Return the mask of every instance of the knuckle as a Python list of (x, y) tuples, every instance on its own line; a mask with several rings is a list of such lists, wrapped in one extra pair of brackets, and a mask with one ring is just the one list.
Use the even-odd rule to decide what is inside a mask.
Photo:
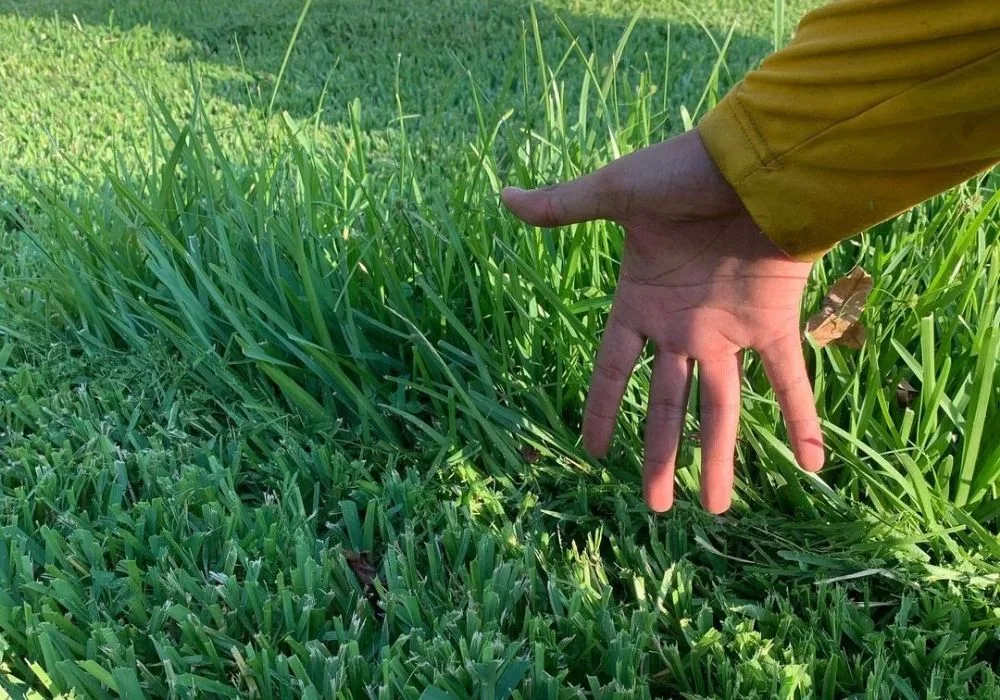
[(771, 379), (771, 383), (776, 392), (783, 393), (791, 393), (800, 391), (808, 388), (811, 393), (811, 386), (804, 374), (797, 372), (781, 372), (776, 374)]
[(627, 380), (630, 372), (621, 365), (613, 362), (599, 362), (595, 365), (594, 374), (600, 377), (617, 383)]
[(808, 415), (806, 416), (785, 416), (784, 419), (785, 423), (790, 427), (803, 428), (815, 428), (817, 433), (819, 425), (818, 416), (814, 415)]
[(561, 208), (559, 204), (557, 191), (553, 191), (545, 198), (542, 213), (542, 225), (545, 227), (554, 227), (559, 220), (558, 212)]
[(670, 421), (684, 420), (687, 414), (685, 406), (672, 400), (651, 400), (648, 407), (648, 415), (650, 419)]
[(655, 457), (646, 455), (643, 460), (643, 471), (646, 479), (648, 480), (659, 477), (675, 469), (675, 460), (667, 456), (663, 456)]
[(592, 174), (594, 187), (597, 195), (608, 197), (614, 197), (621, 188), (624, 183), (620, 173), (620, 169), (613, 163), (597, 170)]
[(617, 418), (617, 410), (609, 408), (600, 403), (592, 405), (588, 405), (586, 409), (587, 416), (591, 419), (600, 419), (604, 421), (611, 421)]
[(609, 216), (616, 217), (624, 216), (628, 211), (631, 205), (631, 201), (634, 197), (634, 180), (624, 176), (623, 169), (615, 164), (612, 164), (595, 173), (597, 189), (597, 194), (601, 199)]
[(740, 406), (738, 401), (732, 401), (724, 399), (710, 398), (705, 399), (703, 398), (700, 405), (702, 412), (706, 415), (714, 416), (735, 415), (739, 412)]

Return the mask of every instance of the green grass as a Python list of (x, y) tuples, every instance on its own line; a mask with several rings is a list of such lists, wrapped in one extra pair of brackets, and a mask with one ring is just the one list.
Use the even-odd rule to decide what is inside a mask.
[[(0, 162), (5, 163), (1, 182), (20, 170), (50, 177), (52, 163), (67, 158), (97, 177), (99, 162), (118, 156), (127, 139), (147, 136), (148, 110), (130, 87), (133, 80), (155, 87), (177, 114), (190, 109), (191, 67), (198, 74), (206, 98), (205, 106), (218, 123), (223, 144), (232, 144), (231, 125), (253, 119), (260, 108), (268, 108), (282, 62), (303, 3), (298, 0), (252, 0), (233, 5), (206, 0), (161, 4), (99, 0), (0, 0), (1, 47), (0, 82), (7, 87), (0, 109)], [(392, 137), (399, 95), (409, 130), (429, 136), (416, 155), (430, 161), (440, 157), (440, 151), (463, 146), (476, 133), (475, 106), (469, 88), (470, 77), (488, 95), (495, 94), (520, 56), (520, 39), (529, 15), (524, 1), (423, 0), (402, 4), (388, 0), (315, 0), (290, 58), (274, 108), (304, 119), (318, 112), (325, 125), (334, 131), (347, 119), (347, 103), (360, 96), (369, 119), (367, 132), (378, 143)], [(713, 41), (721, 43), (732, 26), (736, 29), (728, 56), (732, 76), (738, 76), (766, 54), (772, 45), (771, 8), (759, 3), (716, 2), (702, 5), (695, 14), (678, 0), (650, 4), (629, 0), (553, 0), (539, 8), (543, 49), (549, 62), (558, 61), (567, 46), (566, 35), (552, 15), (557, 10), (586, 53), (611, 54), (635, 10), (643, 12), (621, 63), (621, 77), (633, 81), (646, 66), (647, 54), (659, 84), (668, 47), (674, 79), (667, 94), (675, 120), (681, 103), (692, 107), (712, 66)], [(796, 13), (809, 3), (801, 0), (789, 5)], [(577, 77), (582, 69), (576, 61), (568, 67)], [(698, 22), (711, 29), (711, 39)]]
[[(808, 350), (831, 456), (817, 479), (795, 469), (760, 365), (748, 359), (736, 508), (718, 519), (697, 507), (698, 443), (684, 444), (678, 507), (654, 517), (642, 505), (639, 478), (646, 367), (635, 378), (612, 457), (602, 465), (585, 458), (576, 433), (591, 364), (613, 287), (622, 233), (607, 224), (584, 224), (555, 233), (524, 227), (499, 208), (499, 187), (568, 178), (684, 128), (789, 31), (804, 7), (782, 3), (719, 3), (693, 16), (671, 2), (631, 24), (626, 3), (569, 3), (541, 8), (456, 2), (407, 8), (313, 2), (282, 70), (302, 6), (260, 2), (239, 15), (206, 2), (153, 11), (136, 4), (73, 3), (80, 29), (59, 4), (0, 2), (0, 30), (10, 50), (0, 74), (18, 88), (2, 103), (4, 179), (0, 367), (1, 451), (0, 686), (16, 697), (710, 697), (997, 697), (1000, 431), (1000, 216), (994, 178), (981, 178), (840, 247), (817, 268), (804, 306), (815, 309), (827, 285), (859, 262), (877, 280), (865, 319), (870, 341), (862, 351)], [(903, 378), (920, 391), (908, 407), (895, 396)]]

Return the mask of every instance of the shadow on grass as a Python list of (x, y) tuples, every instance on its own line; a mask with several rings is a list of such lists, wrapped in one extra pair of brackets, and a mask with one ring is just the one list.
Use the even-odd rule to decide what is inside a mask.
[[(474, 102), (470, 89), (470, 78), (487, 98), (497, 93), (522, 50), (522, 37), (530, 56), (535, 54), (529, 7), (524, 2), (461, 0), (419, 0), (402, 4), (392, 0), (314, 0), (288, 66), (275, 107), (298, 117), (311, 116), (322, 101), (325, 121), (341, 121), (347, 102), (360, 97), (367, 115), (379, 126), (397, 116), (397, 90), (404, 113), (424, 116), (420, 129), (458, 136), (473, 128)], [(147, 26), (164, 37), (171, 60), (223, 64), (237, 71), (206, 86), (211, 94), (239, 105), (267, 103), (303, 5), (300, 0), (255, 0), (234, 5), (205, 0), (180, 3), (149, 3), (138, 0), (0, 0), (0, 12), (41, 20), (77, 18), (88, 30), (127, 43), (121, 32)], [(693, 110), (728, 30), (707, 19), (708, 32), (695, 21), (639, 20), (625, 52), (619, 73), (624, 79), (651, 64), (654, 75), (662, 76), (669, 45), (670, 62), (669, 97), (670, 115), (683, 103)], [(595, 53), (600, 61), (609, 60), (629, 23), (628, 19), (558, 13), (585, 54)], [(723, 90), (770, 51), (770, 40), (735, 33), (728, 48), (726, 66), (732, 77), (722, 76)], [(537, 8), (542, 49), (550, 65), (557, 65), (570, 43), (552, 9)], [(563, 73), (571, 92), (583, 69), (578, 56)]]

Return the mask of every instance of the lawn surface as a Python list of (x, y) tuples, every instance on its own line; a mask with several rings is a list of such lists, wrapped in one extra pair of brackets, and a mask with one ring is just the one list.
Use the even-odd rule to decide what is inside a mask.
[(995, 176), (983, 177), (840, 246), (816, 268), (803, 311), (813, 313), (830, 283), (860, 264), (876, 281), (863, 320), (869, 336), (863, 349), (806, 348), (831, 457), (818, 478), (797, 472), (759, 362), (748, 356), (736, 502), (726, 516), (710, 517), (697, 506), (698, 424), (692, 411), (678, 475), (680, 501), (670, 514), (653, 517), (642, 504), (639, 473), (648, 366), (637, 372), (611, 457), (602, 465), (585, 458), (576, 434), (592, 358), (613, 290), (622, 232), (601, 222), (544, 232), (520, 225), (498, 207), (499, 187), (569, 178), (687, 127), (790, 32), (810, 3), (721, 0), (697, 5), (606, 0), (389, 2), (273, 0), (241, 3), (0, 0), (0, 412), (0, 692), (16, 697), (741, 698), (998, 697), (1000, 518), (1000, 218)]

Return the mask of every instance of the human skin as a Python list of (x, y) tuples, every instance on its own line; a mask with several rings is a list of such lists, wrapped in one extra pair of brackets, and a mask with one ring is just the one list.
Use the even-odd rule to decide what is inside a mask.
[(702, 454), (701, 502), (708, 511), (721, 514), (731, 506), (740, 405), (742, 352), (747, 348), (758, 352), (781, 408), (792, 449), (801, 468), (817, 472), (825, 462), (822, 435), (802, 351), (800, 325), (801, 298), (812, 263), (796, 261), (782, 252), (763, 234), (713, 162), (697, 131), (691, 131), (624, 157), (578, 180), (535, 190), (505, 189), (501, 198), (510, 211), (525, 222), (542, 227), (557, 227), (593, 220), (610, 220), (625, 228), (625, 246), (614, 300), (594, 369), (583, 421), (583, 445), (596, 458), (606, 457), (626, 384), (648, 341), (655, 354), (646, 419), (643, 485), (645, 501), (653, 511), (666, 511), (673, 505), (675, 463), (684, 425), (693, 368), (698, 364)]

